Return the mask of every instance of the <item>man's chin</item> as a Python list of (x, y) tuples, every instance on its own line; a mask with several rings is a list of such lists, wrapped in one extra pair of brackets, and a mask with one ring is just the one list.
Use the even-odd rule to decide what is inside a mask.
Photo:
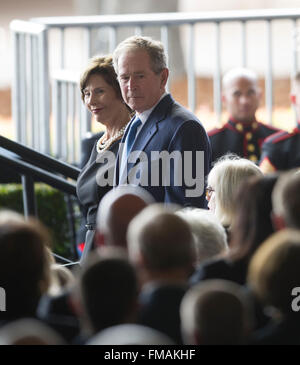
[(238, 121), (242, 123), (250, 123), (254, 121), (255, 117), (256, 116), (242, 115), (237, 118), (235, 119)]
[(129, 103), (129, 107), (133, 110), (139, 113), (142, 113), (144, 110), (141, 105), (135, 103), (131, 103), (130, 105)]

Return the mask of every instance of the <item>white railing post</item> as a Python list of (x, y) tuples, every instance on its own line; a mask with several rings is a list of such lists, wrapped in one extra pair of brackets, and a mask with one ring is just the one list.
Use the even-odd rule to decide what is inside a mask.
[(242, 47), (242, 66), (245, 67), (247, 66), (247, 35), (246, 22), (244, 21), (241, 23), (242, 27), (241, 37)]
[(20, 51), (19, 46), (20, 38), (20, 34), (15, 31), (12, 31), (13, 49), (13, 68), (12, 91), (12, 114), (14, 125), (15, 133), (15, 137), (17, 141), (21, 141), (21, 97), (20, 74)]
[(267, 70), (265, 83), (266, 97), (266, 105), (268, 117), (267, 117), (269, 125), (270, 124), (272, 124), (272, 118), (273, 112), (272, 114), (273, 102), (273, 72), (272, 51), (272, 24), (271, 20), (267, 20)]
[(196, 107), (196, 94), (195, 67), (195, 55), (194, 51), (195, 47), (195, 26), (192, 22), (189, 26), (188, 57), (188, 67), (187, 71), (188, 85), (188, 105), (191, 111), (194, 112)]
[[(166, 56), (167, 56), (167, 66), (169, 66), (169, 56), (168, 58), (169, 52), (169, 42), (168, 31), (168, 27), (166, 26), (162, 26), (161, 29), (161, 42), (163, 43)], [(166, 90), (169, 91), (169, 86), (170, 78), (169, 76), (166, 86)]]
[(218, 123), (220, 124), (221, 122), (222, 105), (221, 98), (221, 62), (220, 41), (220, 23), (216, 21), (215, 36), (215, 62), (214, 85), (214, 108), (217, 118)]
[(50, 113), (50, 88), (49, 77), (48, 54), (48, 46), (47, 29), (44, 29), (39, 35), (39, 84), (40, 112), (40, 139), (41, 143), (40, 146), (41, 152), (45, 153), (50, 154), (50, 125), (49, 121)]

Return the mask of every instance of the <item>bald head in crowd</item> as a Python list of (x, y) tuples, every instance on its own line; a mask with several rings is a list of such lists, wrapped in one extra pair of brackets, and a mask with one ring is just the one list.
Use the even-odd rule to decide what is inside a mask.
[(154, 200), (150, 194), (142, 188), (135, 186), (136, 187), (128, 186), (120, 186), (108, 192), (103, 198), (100, 203), (97, 216), (97, 226), (95, 240), (96, 246), (120, 246), (126, 248), (127, 246), (126, 235), (128, 226), (133, 217), (134, 217), (148, 205), (154, 203)]
[(191, 230), (189, 226), (181, 217), (177, 216), (171, 207), (166, 207), (160, 204), (155, 204), (146, 208), (132, 220), (129, 226), (127, 235), (129, 258), (144, 275), (145, 280), (165, 279), (168, 280), (169, 278), (186, 280), (191, 271), (195, 261), (195, 249), (194, 242)]
[(224, 76), (222, 82), (223, 91), (222, 98), (230, 115), (237, 121), (243, 123), (252, 122), (255, 118), (255, 113), (258, 108), (261, 96), (261, 91), (258, 85), (257, 75), (252, 70), (245, 68), (236, 68), (227, 72)]

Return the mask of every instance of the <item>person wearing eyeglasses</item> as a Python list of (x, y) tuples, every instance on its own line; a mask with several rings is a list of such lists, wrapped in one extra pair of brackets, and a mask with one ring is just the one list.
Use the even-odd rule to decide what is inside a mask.
[(242, 182), (251, 176), (256, 175), (262, 176), (263, 175), (259, 167), (253, 162), (233, 154), (228, 154), (217, 161), (208, 176), (206, 192), (206, 199), (208, 203), (208, 207), (217, 217), (226, 230), (228, 235), (233, 221), (236, 203), (235, 196)]
[[(272, 204), (272, 193), (278, 177), (277, 175), (264, 176), (262, 173), (256, 174), (253, 169), (248, 176), (241, 180), (239, 184), (234, 184), (232, 177), (237, 174), (230, 173), (231, 177), (230, 181), (237, 190), (233, 200), (237, 202), (231, 226), (230, 233), (229, 251), (227, 255), (207, 263), (205, 263), (200, 267), (198, 267), (189, 280), (191, 286), (201, 281), (209, 279), (223, 279), (232, 281), (238, 284), (245, 285), (247, 276), (248, 265), (251, 258), (262, 242), (274, 233), (274, 227), (271, 220)], [(261, 326), (266, 319), (258, 305), (256, 314), (257, 326)], [(219, 192), (216, 188), (215, 195), (217, 205), (219, 201), (218, 196)], [(234, 161), (239, 163), (239, 170), (244, 170), (240, 161)], [(247, 165), (246, 170), (251, 171)], [(230, 191), (230, 188), (225, 190)], [(259, 168), (253, 164), (257, 169)]]

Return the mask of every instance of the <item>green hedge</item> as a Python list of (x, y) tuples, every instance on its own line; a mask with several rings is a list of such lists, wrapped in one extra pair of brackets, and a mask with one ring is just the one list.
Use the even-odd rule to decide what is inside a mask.
[[(35, 186), (35, 192), (38, 218), (48, 227), (52, 235), (54, 245), (53, 248), (54, 252), (69, 259), (72, 255), (71, 241), (72, 241), (69, 225), (67, 218), (67, 207), (65, 202), (63, 193), (44, 184), (36, 183)], [(0, 186), (0, 210), (5, 208), (13, 210), (23, 214), (23, 204), (22, 185), (18, 184), (4, 184)]]

